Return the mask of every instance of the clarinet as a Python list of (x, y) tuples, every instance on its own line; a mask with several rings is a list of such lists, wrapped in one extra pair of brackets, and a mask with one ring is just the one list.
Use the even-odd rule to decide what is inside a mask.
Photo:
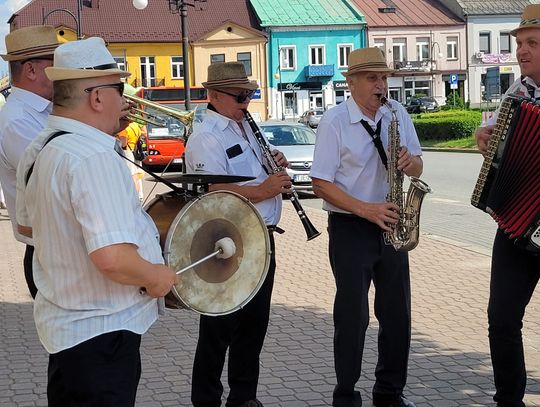
[[(272, 173), (277, 173), (283, 171), (284, 169), (278, 165), (271, 153), (270, 147), (261, 132), (259, 128), (250, 114), (247, 110), (244, 110), (244, 115), (254, 134), (263, 155), (265, 156), (266, 160), (271, 167)], [(306, 232), (307, 238), (307, 242), (319, 236), (321, 234), (316, 229), (308, 218), (304, 210), (299, 201), (298, 195), (295, 189), (291, 186), (291, 192), (287, 192), (287, 197), (291, 202), (296, 211), (296, 212), (299, 217)]]

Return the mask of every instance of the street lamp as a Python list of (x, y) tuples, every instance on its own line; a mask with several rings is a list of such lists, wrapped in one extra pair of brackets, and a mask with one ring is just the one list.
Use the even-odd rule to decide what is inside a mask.
[(76, 27), (76, 31), (77, 39), (82, 39), (81, 16), (82, 4), (82, 0), (77, 0), (77, 17), (70, 11), (66, 9), (55, 9), (51, 11), (46, 14), (44, 9), (42, 9), (42, 24), (45, 24), (47, 18), (52, 14), (56, 12), (63, 12), (67, 13), (74, 19)]
[(435, 41), (433, 41), (430, 50), (430, 63), (431, 85), (431, 97), (434, 97), (435, 90), (434, 79), (434, 74), (433, 72), (435, 68), (436, 70), (436, 61), (434, 57), (434, 49), (436, 45), (438, 50), (438, 51), (437, 55), (438, 59), (442, 58), (443, 56), (441, 52), (439, 43)]

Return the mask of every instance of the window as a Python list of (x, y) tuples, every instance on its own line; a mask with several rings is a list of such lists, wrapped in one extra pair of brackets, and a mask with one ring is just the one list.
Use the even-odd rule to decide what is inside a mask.
[(380, 39), (375, 39), (374, 42), (374, 46), (375, 48), (379, 48), (383, 53), (386, 57), (386, 42), (384, 38)]
[(406, 39), (393, 39), (393, 45), (392, 49), (393, 55), (393, 61), (396, 62), (403, 62), (407, 60), (406, 43)]
[(500, 33), (500, 48), (499, 52), (502, 54), (503, 53), (511, 53), (511, 40), (510, 33), (506, 32), (504, 33)]
[(182, 79), (184, 78), (184, 74), (183, 57), (181, 56), (172, 56), (171, 59), (171, 75), (172, 79)]
[(296, 115), (297, 115), (298, 111), (297, 110), (297, 97), (296, 92), (284, 92), (285, 110), (285, 115), (289, 116)]
[(140, 59), (140, 65), (142, 86), (149, 87), (156, 86), (155, 58), (148, 56), (141, 56)]
[(491, 53), (491, 33), (489, 32), (480, 32), (479, 35), (479, 51), (482, 52), (487, 53)]
[(251, 52), (239, 52), (241, 53), (237, 53), (237, 60), (238, 62), (242, 62), (244, 65), (245, 71), (247, 76), (251, 76), (253, 74), (252, 73)]
[(212, 54), (210, 57), (210, 64), (225, 62), (225, 54)]
[(312, 45), (314, 46), (309, 46), (309, 52), (310, 56), (309, 59), (310, 65), (323, 65), (325, 62), (325, 49), (324, 45)]
[(456, 37), (448, 37), (447, 40), (447, 60), (454, 60), (458, 59), (457, 50), (458, 42), (458, 38)]
[(352, 45), (346, 44), (348, 45), (338, 45), (338, 68), (347, 68), (348, 66), (348, 61), (349, 55), (352, 50)]
[(417, 61), (425, 61), (430, 59), (429, 50), (429, 38), (425, 37), (421, 37), (423, 38), (417, 38), (416, 41), (416, 45)]
[(126, 62), (124, 57), (114, 57), (114, 59), (117, 65), (118, 69), (124, 70), (128, 70), (126, 68)]
[(280, 69), (285, 70), (294, 70), (296, 66), (295, 61), (295, 47), (293, 46), (288, 46), (284, 47), (280, 47)]

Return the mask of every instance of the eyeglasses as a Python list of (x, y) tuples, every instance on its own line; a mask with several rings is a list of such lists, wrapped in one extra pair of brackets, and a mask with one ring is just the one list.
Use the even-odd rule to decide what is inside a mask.
[(125, 83), (121, 82), (120, 83), (108, 84), (100, 85), (84, 89), (85, 92), (90, 93), (91, 91), (95, 89), (106, 88), (116, 88), (116, 89), (120, 95), (121, 96), (123, 96), (124, 90), (124, 84)]
[(241, 94), (234, 94), (220, 90), (216, 90), (219, 92), (233, 97), (236, 98), (236, 102), (240, 104), (245, 103), (245, 102), (248, 98), (252, 99), (256, 92), (256, 90), (252, 90), (240, 93)]

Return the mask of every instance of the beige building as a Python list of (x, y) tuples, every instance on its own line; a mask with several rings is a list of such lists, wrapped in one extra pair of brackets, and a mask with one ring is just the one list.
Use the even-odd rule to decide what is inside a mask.
[(239, 61), (244, 63), (249, 79), (258, 81), (260, 90), (250, 103), (250, 111), (256, 120), (266, 120), (268, 115), (267, 110), (268, 85), (266, 71), (266, 36), (260, 31), (228, 21), (198, 39), (192, 43), (193, 55), (193, 82), (197, 87), (207, 80), (207, 66), (214, 62), (222, 62)]

